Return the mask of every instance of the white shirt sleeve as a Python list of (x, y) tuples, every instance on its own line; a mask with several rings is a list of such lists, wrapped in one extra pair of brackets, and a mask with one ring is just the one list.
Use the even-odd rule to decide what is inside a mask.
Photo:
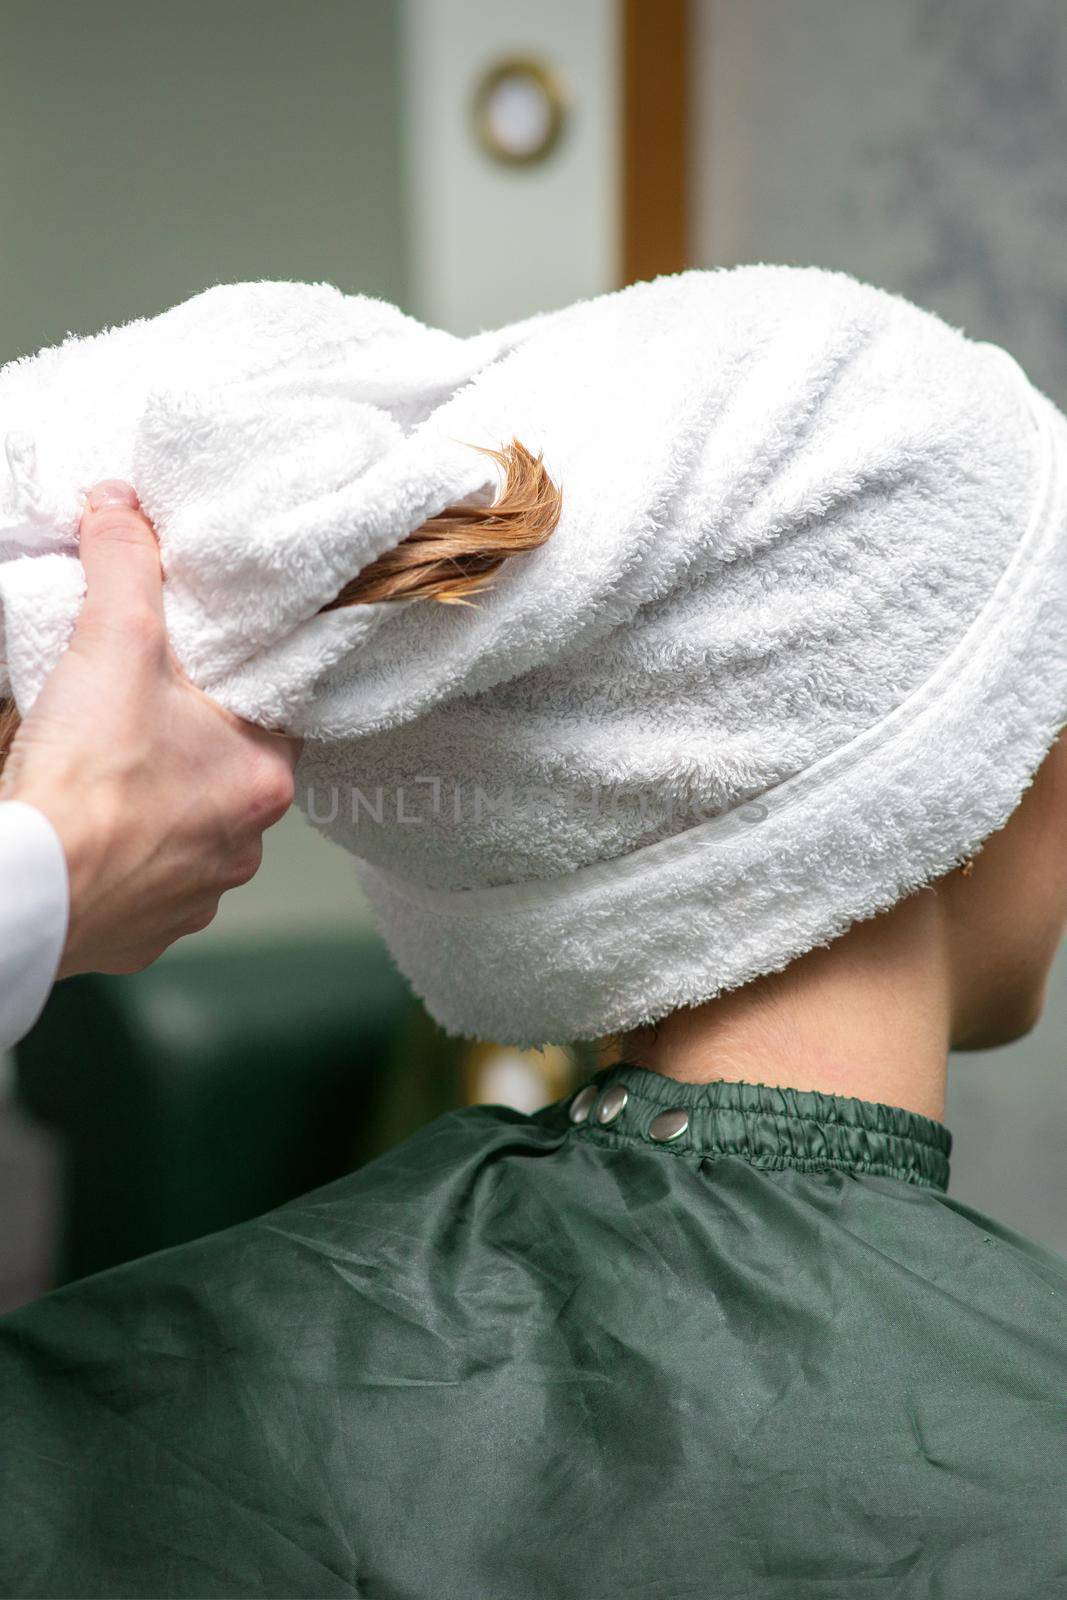
[(34, 807), (19, 801), (0, 802), (0, 1050), (17, 1043), (37, 1020), (55, 979), (66, 939), (69, 913), (69, 888), (66, 859), (60, 839), (46, 817)]

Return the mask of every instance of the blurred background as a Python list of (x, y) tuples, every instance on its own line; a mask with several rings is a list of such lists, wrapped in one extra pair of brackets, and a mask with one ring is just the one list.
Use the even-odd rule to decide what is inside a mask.
[[(213, 283), (260, 277), (320, 281), (386, 298), (422, 319), (464, 334), (680, 268), (771, 261), (838, 267), (913, 298), (974, 336), (1006, 344), (1051, 397), (1067, 406), (1067, 169), (1067, 13), (1057, 0), (741, 0), (308, 0), (0, 0), (5, 46), (0, 61), (0, 361), (170, 305)], [(450, 1105), (491, 1099), (529, 1108), (562, 1094), (591, 1061), (563, 1050), (525, 1054), (445, 1040), (408, 994), (372, 930), (346, 858), (293, 815), (271, 832), (259, 878), (227, 897), (215, 925), (133, 979), (81, 978), (59, 985), (39, 1026), (0, 1073), (0, 1309), (29, 1300), (49, 1285), (237, 1221), (343, 1173)], [(1061, 1059), (1067, 1014), (1067, 966), (1060, 960), (1044, 1022), (1017, 1046), (953, 1060), (947, 1120), (955, 1135), (953, 1195), (1067, 1252), (1067, 1195), (1062, 1174), (1067, 1091)]]

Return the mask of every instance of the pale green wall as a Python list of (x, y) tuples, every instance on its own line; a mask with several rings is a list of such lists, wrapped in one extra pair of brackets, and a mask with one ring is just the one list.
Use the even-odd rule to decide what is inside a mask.
[[(399, 13), (393, 0), (4, 0), (0, 7), (0, 360), (64, 337), (160, 310), (214, 282), (262, 277), (321, 280), (406, 303), (406, 259), (400, 147)], [(295, 813), (268, 836), (264, 869), (253, 884), (228, 896), (206, 940), (364, 917), (346, 856), (317, 838)]]
[(404, 300), (404, 257), (400, 181), (396, 7), (388, 0), (5, 0), (0, 9), (0, 197), (4, 222), (0, 266), (0, 358), (56, 340), (68, 329), (86, 331), (161, 309), (212, 282), (254, 277), (326, 279), (348, 288)]
[[(496, 324), (614, 287), (616, 222), (614, 73), (617, 47), (614, 0), (547, 0), (533, 12), (519, 0), (0, 0), (0, 213), (6, 221), (0, 256), (0, 361), (63, 337), (159, 310), (213, 282), (255, 277), (320, 280), (389, 298), (414, 314), (459, 332)], [(254, 883), (225, 897), (219, 917), (206, 933), (176, 946), (173, 957), (211, 941), (366, 920), (347, 856), (318, 839), (295, 812), (267, 836), (264, 865)], [(533, 50), (545, 55), (568, 82), (573, 112), (566, 139), (553, 162), (530, 170), (495, 167), (477, 147), (470, 131), (468, 95), (481, 70), (500, 55)]]

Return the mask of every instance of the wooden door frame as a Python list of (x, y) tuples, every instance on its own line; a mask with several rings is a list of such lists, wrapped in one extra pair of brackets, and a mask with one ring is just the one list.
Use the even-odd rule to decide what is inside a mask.
[(689, 265), (689, 204), (690, 131), (689, 98), (689, 0), (617, 0), (620, 41), (620, 218), (619, 273), (620, 285), (682, 270)]

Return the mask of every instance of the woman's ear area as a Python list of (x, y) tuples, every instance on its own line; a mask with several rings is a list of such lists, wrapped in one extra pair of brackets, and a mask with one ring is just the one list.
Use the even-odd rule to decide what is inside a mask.
[(536, 549), (550, 537), (558, 524), (563, 506), (563, 493), (550, 476), (539, 453), (536, 457), (515, 437), (502, 450), (474, 444), (472, 448), (494, 459), (504, 472), (504, 482), (498, 497), (488, 505), (469, 500), (452, 505), (430, 518), (360, 572), (323, 611), (354, 605), (413, 598), (431, 598), (447, 603), (467, 603), (509, 557)]
[(1040, 1019), (1049, 973), (1067, 927), (1067, 738), (1061, 730), (1006, 824), (985, 841), (970, 871), (958, 867), (935, 885), (943, 906), (957, 998), (957, 1018), (952, 1046), (956, 1050), (991, 1048), (1024, 1036)]

